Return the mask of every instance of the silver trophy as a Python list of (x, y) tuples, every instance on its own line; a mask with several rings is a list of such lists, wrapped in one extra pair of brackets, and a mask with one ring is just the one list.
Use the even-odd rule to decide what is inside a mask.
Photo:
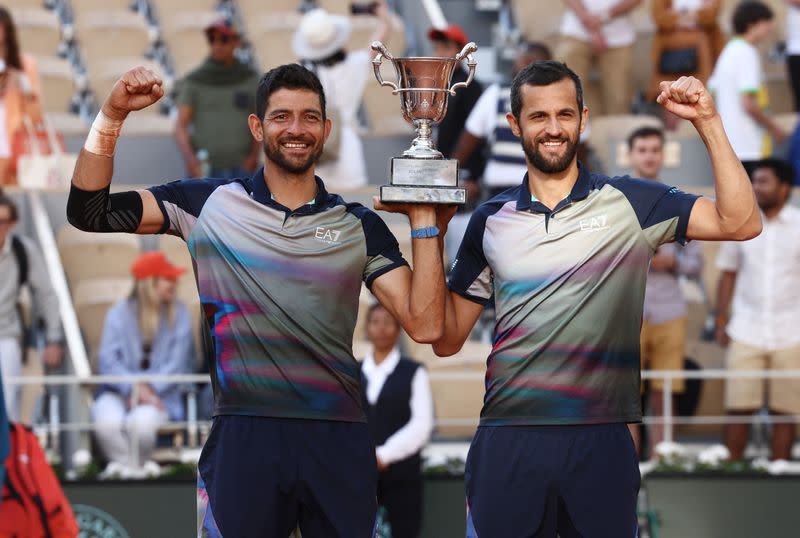
[[(391, 158), (390, 185), (380, 186), (380, 201), (449, 204), (464, 204), (466, 200), (465, 189), (458, 187), (458, 162), (454, 159), (447, 159), (435, 148), (431, 135), (433, 125), (443, 121), (447, 108), (448, 95), (455, 95), (455, 89), (466, 87), (473, 79), (477, 63), (472, 54), (478, 49), (475, 43), (469, 43), (453, 58), (429, 57), (408, 57), (394, 58), (382, 42), (374, 41), (370, 47), (378, 53), (372, 61), (375, 76), (381, 86), (390, 86), (395, 94), (400, 94), (403, 117), (416, 128), (417, 136), (413, 141), (411, 147), (403, 152), (402, 156)], [(450, 86), (452, 74), (458, 62), (467, 58), (469, 72), (467, 80)], [(384, 57), (392, 62), (397, 76), (397, 83), (383, 80), (380, 67)]]

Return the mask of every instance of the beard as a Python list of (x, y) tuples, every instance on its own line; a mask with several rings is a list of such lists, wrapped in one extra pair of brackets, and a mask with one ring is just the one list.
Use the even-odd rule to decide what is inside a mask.
[(285, 155), (282, 150), (281, 144), (286, 143), (300, 143), (313, 144), (312, 140), (301, 138), (287, 138), (274, 141), (269, 141), (265, 140), (263, 146), (266, 157), (270, 161), (290, 174), (300, 175), (305, 173), (318, 162), (323, 150), (323, 144), (319, 143), (311, 149), (308, 157), (301, 161)]
[(763, 212), (767, 212), (777, 208), (781, 206), (781, 199), (780, 195), (776, 194), (756, 194), (756, 200), (759, 207)]
[[(566, 170), (572, 162), (576, 154), (578, 145), (579, 129), (572, 138), (565, 136), (555, 138), (545, 135), (532, 140), (526, 139), (523, 135), (522, 145), (529, 162), (537, 169), (548, 174), (560, 173)], [(560, 141), (565, 143), (566, 147), (562, 156), (548, 156), (539, 150), (540, 145), (544, 140), (553, 141)]]

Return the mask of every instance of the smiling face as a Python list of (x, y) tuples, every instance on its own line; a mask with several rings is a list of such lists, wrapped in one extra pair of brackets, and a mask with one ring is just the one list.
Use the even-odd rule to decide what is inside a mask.
[(258, 120), (255, 116), (251, 116), (251, 130), (258, 141), (262, 142), (268, 166), (276, 166), (291, 174), (299, 175), (308, 171), (318, 160), (322, 152), (324, 143), (330, 130), (330, 120), (324, 120), (319, 95), (312, 90), (280, 88), (269, 96), (263, 121)]
[(545, 86), (524, 85), (521, 89), (522, 103), (519, 120), (510, 112), (507, 117), (513, 132), (522, 139), (522, 145), (529, 163), (538, 170), (547, 174), (558, 174), (568, 169), (574, 162), (580, 135), (583, 131), (588, 109), (579, 110), (575, 85), (569, 77)]

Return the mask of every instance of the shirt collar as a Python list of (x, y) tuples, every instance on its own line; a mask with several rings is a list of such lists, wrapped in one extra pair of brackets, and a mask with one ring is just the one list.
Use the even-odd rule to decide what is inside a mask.
[(792, 214), (794, 210), (788, 202), (784, 205), (776, 216), (774, 220), (778, 222), (785, 223), (790, 222)]
[[(559, 203), (559, 206), (566, 202), (581, 200), (587, 198), (592, 187), (591, 175), (579, 161), (578, 163), (578, 177), (570, 193), (566, 199)], [(516, 210), (521, 211), (551, 212), (548, 208), (534, 199), (529, 187), (528, 174), (527, 171), (520, 187), (520, 193), (517, 201)]]
[(399, 349), (395, 346), (380, 364), (376, 364), (374, 358), (374, 352), (370, 351), (364, 358), (362, 367), (365, 375), (370, 376), (381, 372), (388, 375), (394, 371), (401, 357)]
[(264, 177), (264, 167), (262, 166), (256, 170), (249, 180), (252, 191), (253, 198), (257, 201), (263, 204), (286, 212), (301, 213), (315, 213), (323, 210), (327, 205), (329, 195), (321, 178), (315, 175), (315, 180), (317, 187), (317, 193), (313, 201), (292, 211), (281, 204), (274, 200)]
[(12, 235), (8, 234), (4, 243), (2, 247), (0, 247), (0, 254), (6, 255), (10, 253), (11, 249)]

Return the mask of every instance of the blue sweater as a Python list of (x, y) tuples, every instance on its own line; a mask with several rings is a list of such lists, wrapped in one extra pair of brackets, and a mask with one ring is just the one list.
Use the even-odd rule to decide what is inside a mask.
[[(142, 371), (141, 364), (143, 355), (142, 340), (138, 324), (137, 305), (134, 299), (129, 298), (114, 304), (108, 312), (98, 353), (99, 373), (103, 375), (119, 375), (143, 373), (162, 374), (191, 374), (194, 354), (192, 333), (190, 317), (187, 309), (180, 301), (176, 301), (174, 327), (169, 327), (162, 316), (162, 322), (154, 337), (149, 358), (149, 368)], [(184, 419), (183, 385), (163, 382), (152, 382), (151, 386), (161, 399), (171, 419), (180, 420)], [(111, 390), (128, 399), (131, 391), (131, 384), (109, 384), (101, 387), (99, 393)]]

